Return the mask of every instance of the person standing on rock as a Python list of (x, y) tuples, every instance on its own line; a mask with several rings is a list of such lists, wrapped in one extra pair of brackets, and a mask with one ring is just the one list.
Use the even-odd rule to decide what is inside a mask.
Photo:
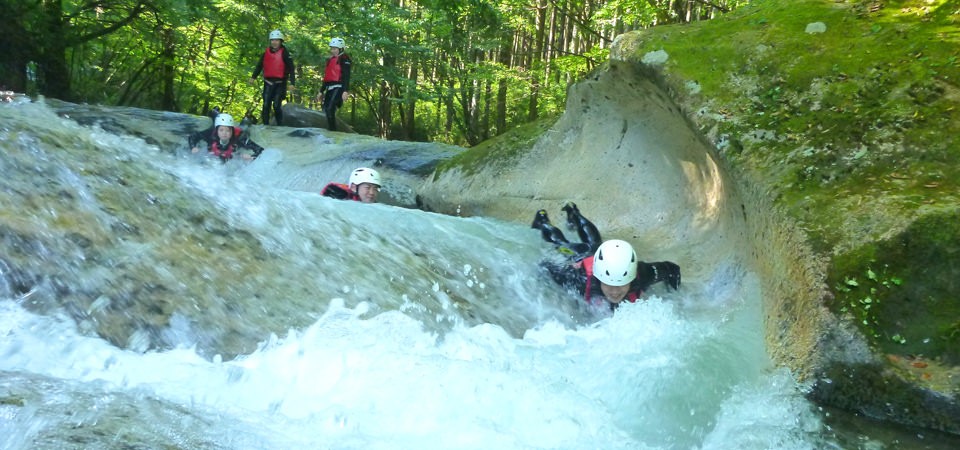
[(569, 203), (562, 208), (567, 214), (567, 226), (577, 231), (582, 243), (570, 243), (559, 229), (552, 225), (545, 210), (538, 210), (531, 227), (539, 229), (544, 240), (553, 244), (569, 258), (564, 264), (545, 260), (540, 266), (547, 271), (555, 282), (584, 296), (585, 301), (591, 305), (607, 305), (614, 311), (623, 301), (636, 302), (651, 285), (663, 281), (669, 288), (678, 289), (681, 281), (680, 266), (670, 261), (647, 263), (639, 260), (632, 246), (623, 240), (610, 240), (601, 242), (601, 237), (594, 224), (582, 216), (575, 204)]
[(331, 131), (337, 131), (336, 112), (349, 97), (349, 88), (352, 60), (344, 51), (345, 41), (341, 38), (332, 38), (329, 43), (331, 57), (327, 60), (323, 78), (322, 90), (317, 96), (317, 100), (322, 99), (322, 109), (327, 119), (327, 128)]
[(324, 196), (344, 200), (348, 200), (359, 201), (365, 203), (376, 203), (380, 189), (381, 183), (381, 178), (379, 172), (370, 168), (362, 167), (354, 170), (349, 177), (349, 184), (334, 183), (330, 183), (320, 192)]
[(258, 62), (248, 82), (256, 85), (256, 80), (262, 71), (264, 77), (263, 100), (261, 119), (264, 125), (269, 125), (270, 119), (270, 109), (273, 108), (276, 125), (282, 125), (283, 115), (281, 107), (288, 89), (287, 83), (289, 79), (289, 88), (291, 92), (295, 91), (295, 69), (291, 53), (284, 45), (284, 37), (280, 30), (274, 30), (269, 33), (269, 45)]

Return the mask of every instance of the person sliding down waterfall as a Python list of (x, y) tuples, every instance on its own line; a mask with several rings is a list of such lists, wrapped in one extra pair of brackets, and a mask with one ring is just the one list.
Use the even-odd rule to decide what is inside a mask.
[(220, 158), (223, 163), (232, 158), (240, 148), (252, 149), (253, 155), (242, 155), (243, 159), (250, 160), (254, 159), (263, 151), (263, 147), (253, 142), (241, 128), (234, 125), (234, 120), (230, 114), (220, 113), (218, 109), (214, 108), (209, 115), (215, 119), (213, 127), (194, 133), (187, 138), (193, 153), (197, 153), (201, 150), (198, 145), (202, 141), (206, 141), (209, 154)]
[(680, 266), (670, 261), (648, 263), (639, 260), (632, 246), (625, 241), (615, 239), (601, 242), (601, 236), (594, 224), (581, 215), (575, 203), (567, 203), (563, 208), (567, 215), (567, 227), (578, 232), (581, 243), (570, 243), (560, 230), (552, 225), (545, 209), (537, 211), (531, 227), (541, 230), (542, 239), (555, 245), (559, 251), (567, 255), (567, 261), (560, 263), (545, 261), (540, 264), (550, 275), (553, 280), (565, 288), (577, 290), (588, 304), (599, 305), (608, 304), (611, 310), (615, 310), (623, 301), (636, 302), (651, 285), (663, 281), (669, 288), (678, 289), (681, 281)]
[(359, 201), (365, 203), (376, 203), (380, 189), (381, 183), (381, 178), (379, 172), (370, 168), (362, 167), (354, 170), (349, 177), (349, 184), (344, 184), (332, 182), (326, 185), (321, 192), (321, 195), (342, 200), (348, 200)]

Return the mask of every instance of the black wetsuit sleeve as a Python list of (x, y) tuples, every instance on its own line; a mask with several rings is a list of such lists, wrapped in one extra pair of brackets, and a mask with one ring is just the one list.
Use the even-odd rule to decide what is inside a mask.
[(348, 198), (350, 193), (341, 187), (335, 184), (330, 184), (325, 187), (321, 193), (321, 195), (337, 199), (343, 200)]
[(558, 284), (567, 289), (575, 290), (578, 294), (583, 295), (586, 288), (586, 272), (581, 268), (575, 267), (568, 263), (558, 263), (551, 261), (542, 261), (539, 266), (544, 270), (547, 271), (551, 278)]
[(205, 141), (209, 144), (214, 129), (211, 126), (210, 128), (194, 133), (188, 136), (188, 144), (190, 148), (194, 147), (201, 141)]
[(238, 139), (238, 145), (243, 148), (246, 148), (252, 150), (254, 158), (258, 157), (262, 152), (264, 148), (253, 141), (245, 129), (241, 134)]
[(283, 58), (286, 76), (289, 80), (290, 85), (295, 85), (295, 68), (291, 52), (284, 46)]
[(343, 91), (349, 91), (350, 80), (352, 63), (352, 59), (348, 56), (344, 55), (347, 57), (341, 59), (340, 63), (341, 67), (341, 76), (340, 83), (343, 87)]
[(264, 60), (263, 54), (260, 54), (257, 63), (253, 72), (251, 76), (252, 79), (256, 79), (259, 76), (263, 69), (263, 58)]

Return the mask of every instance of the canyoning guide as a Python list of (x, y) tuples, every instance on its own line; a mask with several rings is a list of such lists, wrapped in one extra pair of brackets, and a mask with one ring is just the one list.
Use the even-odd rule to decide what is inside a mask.
[(284, 36), (280, 30), (274, 30), (269, 33), (269, 45), (258, 62), (248, 82), (254, 85), (258, 76), (263, 72), (264, 84), (262, 97), (263, 101), (261, 120), (264, 125), (269, 125), (271, 106), (273, 110), (276, 125), (282, 125), (283, 115), (281, 106), (288, 89), (287, 82), (291, 92), (295, 91), (295, 69), (291, 53), (284, 45)]

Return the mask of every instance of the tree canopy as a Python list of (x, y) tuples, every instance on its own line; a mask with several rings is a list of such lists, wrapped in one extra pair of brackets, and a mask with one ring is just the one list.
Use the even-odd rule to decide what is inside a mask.
[(644, 27), (709, 19), (749, 0), (349, 0), (337, 2), (239, 0), (0, 0), (7, 14), (3, 18), (5, 58), (0, 65), (0, 87), (72, 101), (131, 106), (200, 114), (217, 105), (236, 115), (259, 111), (259, 89), (245, 83), (267, 43), (270, 30), (281, 29), (297, 66), (298, 89), (287, 100), (315, 108), (330, 37), (343, 37), (354, 63), (350, 100), (344, 107), (344, 118), (361, 132), (393, 139), (442, 141), (471, 146), (517, 125), (562, 111), (567, 87), (606, 60), (609, 46), (616, 35)]

